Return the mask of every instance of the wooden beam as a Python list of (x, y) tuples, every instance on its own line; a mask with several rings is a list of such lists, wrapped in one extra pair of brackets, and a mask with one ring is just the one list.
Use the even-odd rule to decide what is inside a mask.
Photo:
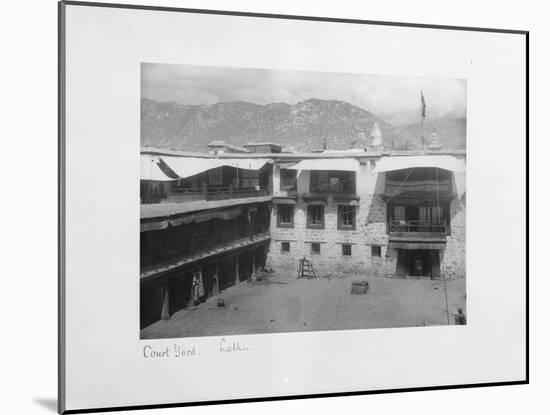
[(161, 285), (161, 294), (162, 300), (161, 315), (161, 319), (164, 320), (169, 320), (170, 318), (169, 307), (169, 285), (168, 281)]

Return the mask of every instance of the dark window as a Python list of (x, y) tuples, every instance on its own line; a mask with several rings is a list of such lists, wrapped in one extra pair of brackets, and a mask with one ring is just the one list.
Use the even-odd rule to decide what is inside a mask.
[(397, 221), (406, 221), (405, 208), (404, 206), (394, 206), (394, 220)]
[(296, 176), (297, 171), (295, 170), (285, 169), (281, 169), (280, 180), (280, 190), (283, 191), (289, 191), (296, 190), (297, 186), (296, 184), (297, 180), (296, 181), (297, 175)]
[(320, 254), (321, 248), (321, 247), (320, 243), (311, 243), (311, 253), (314, 254)]
[(208, 184), (211, 185), (222, 185), (223, 181), (222, 176), (222, 168), (218, 168), (208, 171)]
[(355, 172), (341, 171), (311, 171), (310, 176), (310, 193), (355, 193)]
[(309, 205), (307, 208), (307, 228), (317, 228), (324, 229), (324, 205)]
[(371, 248), (371, 256), (374, 257), (381, 257), (381, 246), (376, 245), (372, 245)]
[(421, 224), (437, 224), (441, 222), (443, 217), (443, 209), (439, 206), (420, 206), (418, 212), (419, 220)]
[(290, 242), (281, 242), (281, 252), (290, 252)]
[(352, 245), (348, 244), (343, 244), (342, 247), (342, 255), (345, 256), (351, 256), (352, 254)]
[(356, 215), (355, 206), (338, 205), (338, 229), (345, 230), (354, 230), (356, 225), (355, 224), (355, 219)]
[(277, 205), (277, 227), (285, 227), (290, 228), (294, 227), (294, 206), (290, 205)]

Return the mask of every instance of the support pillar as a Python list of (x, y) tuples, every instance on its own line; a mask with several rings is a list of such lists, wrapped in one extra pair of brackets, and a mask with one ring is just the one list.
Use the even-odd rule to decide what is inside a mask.
[(252, 277), (254, 278), (256, 274), (256, 251), (254, 248), (252, 251)]
[(235, 285), (239, 283), (239, 258), (237, 254), (235, 257)]
[(166, 282), (161, 285), (161, 296), (162, 300), (161, 315), (161, 319), (164, 320), (169, 320), (170, 318), (169, 307), (169, 286), (168, 282)]
[(213, 286), (212, 295), (216, 295), (219, 294), (219, 263), (216, 263), (214, 272), (213, 277)]

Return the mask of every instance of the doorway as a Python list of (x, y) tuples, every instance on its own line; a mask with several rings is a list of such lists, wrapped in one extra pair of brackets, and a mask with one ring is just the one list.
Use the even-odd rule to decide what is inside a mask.
[(439, 250), (420, 249), (408, 250), (410, 249), (398, 249), (398, 258), (396, 270), (396, 274), (403, 277), (430, 278), (440, 278), (440, 265)]

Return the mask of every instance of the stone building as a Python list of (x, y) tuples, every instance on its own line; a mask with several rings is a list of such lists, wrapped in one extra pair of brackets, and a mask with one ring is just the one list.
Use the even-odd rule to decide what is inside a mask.
[(430, 150), (413, 152), (392, 152), (356, 149), (337, 152), (307, 153), (243, 153), (197, 154), (167, 150), (141, 149), (141, 236), (140, 247), (141, 323), (143, 327), (197, 302), (224, 289), (252, 277), (258, 268), (266, 266), (296, 276), (300, 259), (310, 259), (319, 276), (336, 275), (356, 277), (367, 275), (400, 277), (457, 278), (465, 276), (465, 221), (466, 207), (465, 184), (465, 151)]
[(390, 153), (355, 151), (297, 155), (275, 158), (273, 182), (273, 208), (271, 218), (271, 245), (268, 261), (270, 266), (296, 273), (299, 259), (305, 257), (313, 262), (314, 267), (320, 275), (340, 274), (357, 275), (361, 274), (442, 278), (465, 277), (465, 151), (446, 152), (438, 151)]
[[(166, 150), (142, 149), (141, 158), (140, 257), (140, 327), (143, 328), (161, 319), (169, 319), (172, 314), (181, 309), (198, 304), (228, 287), (249, 279), (258, 267), (265, 266), (270, 240), (270, 225), (272, 161), (264, 158), (247, 159), (217, 158), (207, 154), (192, 154)], [(156, 193), (151, 188), (159, 188)]]

